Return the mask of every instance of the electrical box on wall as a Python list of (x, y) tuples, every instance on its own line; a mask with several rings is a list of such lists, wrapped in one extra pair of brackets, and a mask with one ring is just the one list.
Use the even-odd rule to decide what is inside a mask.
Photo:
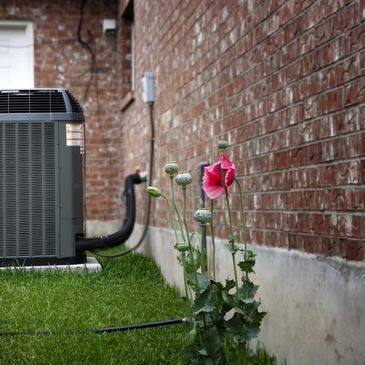
[(154, 73), (150, 72), (145, 72), (147, 73), (144, 73), (142, 78), (143, 96), (143, 101), (146, 103), (154, 103), (155, 99), (155, 78)]
[(33, 89), (29, 90), (0, 90), (0, 265), (7, 265), (11, 263), (36, 265), (40, 264), (63, 263), (68, 264), (82, 262), (83, 258), (76, 251), (75, 236), (83, 234), (83, 164), (84, 142), (84, 114), (79, 104), (72, 94), (63, 89)]
[(110, 35), (114, 35), (116, 33), (117, 25), (116, 19), (103, 19), (102, 25), (103, 29), (103, 33)]

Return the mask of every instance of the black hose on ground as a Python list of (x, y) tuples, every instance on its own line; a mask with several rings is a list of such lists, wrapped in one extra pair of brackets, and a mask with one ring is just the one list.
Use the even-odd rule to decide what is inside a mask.
[(98, 334), (102, 333), (119, 332), (150, 328), (166, 326), (172, 325), (176, 324), (187, 323), (187, 318), (177, 318), (179, 319), (168, 320), (164, 320), (156, 322), (151, 322), (139, 324), (127, 325), (122, 326), (101, 328), (89, 329), (82, 330), (82, 329), (49, 330), (40, 331), (28, 330), (2, 331), (0, 331), (0, 337), (3, 336), (45, 336), (61, 334), (65, 334), (74, 335), (82, 333), (94, 333)]
[(166, 320), (157, 322), (153, 322), (138, 324), (122, 326), (106, 328), (100, 328), (93, 330), (91, 331), (95, 333), (113, 332), (117, 332), (133, 330), (157, 327), (172, 325), (176, 324), (185, 323), (187, 320), (184, 318), (178, 318), (180, 319)]

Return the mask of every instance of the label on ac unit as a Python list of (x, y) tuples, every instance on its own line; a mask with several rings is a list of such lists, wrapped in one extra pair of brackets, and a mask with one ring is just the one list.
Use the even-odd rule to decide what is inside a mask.
[(80, 148), (80, 153), (84, 153), (84, 129), (83, 124), (66, 124), (66, 145), (69, 146), (79, 146)]

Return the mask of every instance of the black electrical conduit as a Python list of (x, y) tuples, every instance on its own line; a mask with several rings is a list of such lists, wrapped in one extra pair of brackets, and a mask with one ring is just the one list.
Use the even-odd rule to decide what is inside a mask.
[(3, 336), (44, 336), (60, 334), (67, 334), (72, 335), (84, 333), (94, 333), (98, 334), (102, 333), (119, 332), (150, 328), (166, 326), (172, 325), (176, 324), (187, 323), (187, 318), (178, 318), (178, 319), (158, 321), (159, 322), (150, 322), (139, 324), (128, 325), (122, 326), (101, 328), (89, 329), (82, 330), (82, 329), (55, 330), (51, 330), (37, 331), (29, 330), (7, 331), (0, 331), (0, 337)]
[[(93, 254), (97, 256), (110, 258), (124, 256), (137, 249), (142, 244), (147, 232), (149, 224), (151, 207), (151, 196), (147, 195), (147, 205), (145, 222), (142, 234), (136, 245), (129, 249), (121, 252), (109, 254), (103, 254), (94, 250), (103, 249), (114, 247), (119, 245), (125, 243), (132, 233), (134, 227), (136, 211), (135, 208), (135, 203), (134, 184), (138, 184), (144, 181), (139, 174), (131, 174), (125, 180), (125, 190), (124, 192), (126, 200), (126, 217), (120, 230), (110, 235), (94, 238), (85, 238), (81, 237), (76, 240), (76, 248), (79, 252), (90, 250)], [(154, 162), (154, 145), (155, 135), (153, 113), (153, 104), (149, 104), (149, 114), (151, 134), (150, 145), (150, 155), (148, 177), (149, 185), (152, 185)]]

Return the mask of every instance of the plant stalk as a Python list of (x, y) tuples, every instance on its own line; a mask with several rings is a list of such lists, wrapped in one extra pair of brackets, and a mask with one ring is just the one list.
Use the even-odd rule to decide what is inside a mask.
[(206, 225), (205, 223), (200, 225), (201, 227), (200, 243), (201, 259), (201, 271), (202, 273), (207, 271), (206, 268), (206, 264), (203, 262), (206, 261), (206, 251), (204, 245), (206, 234)]
[(172, 227), (174, 231), (176, 242), (177, 244), (179, 241), (179, 240), (173, 217), (171, 207), (169, 201), (169, 200), (166, 195), (162, 194), (161, 196), (164, 198), (167, 203), (168, 210), (169, 214), (169, 218), (171, 222)]
[(212, 218), (210, 222), (210, 226), (212, 241), (212, 270), (213, 280), (216, 281), (216, 255), (215, 236), (214, 231), (213, 216), (214, 206), (213, 199), (211, 199), (211, 209)]
[(230, 229), (231, 233), (232, 247), (232, 259), (234, 271), (235, 281), (236, 285), (236, 289), (238, 292), (238, 279), (236, 266), (235, 253), (235, 243), (233, 227), (231, 209), (228, 195), (228, 191), (226, 187), (225, 189), (225, 193), (227, 208), (229, 220)]
[[(189, 232), (187, 227), (186, 216), (186, 186), (184, 186), (182, 187), (183, 195), (183, 222), (186, 234), (188, 246), (189, 246), (189, 251), (190, 258), (192, 263), (195, 263), (194, 256), (193, 254), (191, 241), (189, 236)], [(195, 277), (197, 285), (198, 285), (198, 279), (196, 271), (195, 272)]]
[(177, 218), (182, 237), (184, 242), (186, 242), (183, 227), (181, 220), (181, 218), (178, 207), (177, 206), (175, 198), (175, 194), (173, 181), (173, 177), (170, 177), (170, 182), (171, 198), (173, 205), (174, 209), (176, 213)]
[(242, 239), (244, 245), (245, 251), (245, 260), (247, 260), (247, 250), (248, 232), (244, 211), (244, 206), (243, 191), (239, 182), (235, 177), (235, 181), (237, 185), (239, 190), (240, 204), (240, 217), (242, 229), (243, 234)]

